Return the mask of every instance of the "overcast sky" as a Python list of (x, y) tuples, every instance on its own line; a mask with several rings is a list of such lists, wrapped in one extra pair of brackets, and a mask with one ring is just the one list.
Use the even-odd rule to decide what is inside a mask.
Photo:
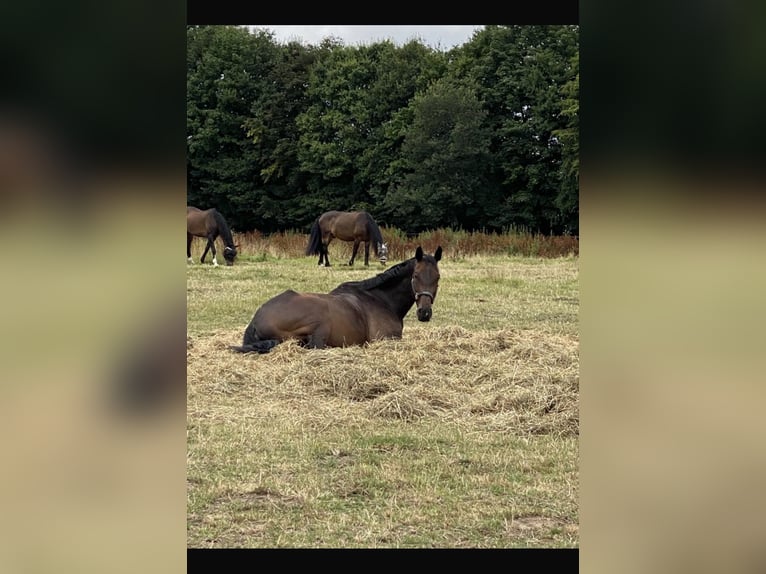
[(339, 26), (319, 25), (250, 25), (249, 28), (266, 28), (274, 33), (276, 41), (281, 43), (296, 40), (304, 44), (319, 45), (324, 38), (332, 36), (341, 39), (346, 46), (365, 45), (388, 39), (400, 46), (413, 39), (419, 39), (424, 44), (436, 49), (449, 50), (470, 40), (475, 31), (484, 27), (483, 25), (346, 25)]

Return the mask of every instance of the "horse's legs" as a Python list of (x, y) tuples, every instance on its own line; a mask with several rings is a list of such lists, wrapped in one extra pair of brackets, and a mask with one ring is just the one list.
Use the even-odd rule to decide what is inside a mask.
[(353, 266), (353, 264), (359, 248), (360, 242), (359, 240), (355, 240), (354, 243), (351, 258), (349, 262), (349, 266)]
[[(322, 250), (324, 257), (325, 266), (330, 267), (328, 247), (333, 237), (328, 237), (326, 242), (322, 238)], [(322, 260), (320, 255), (320, 260), (319, 264), (321, 265)]]
[(327, 325), (321, 325), (315, 329), (315, 330), (307, 339), (304, 345), (305, 347), (310, 348), (321, 349), (326, 347), (326, 342), (330, 333), (330, 327), (328, 323)]
[(320, 265), (321, 266), (325, 258), (326, 248), (324, 243), (320, 243), (319, 252), (319, 256), (318, 265)]
[(371, 242), (368, 241), (365, 241), (365, 266), (369, 266), (370, 243)]
[(191, 256), (191, 245), (193, 238), (191, 234), (187, 232), (187, 262), (189, 263), (193, 263), (193, 260)]
[(206, 256), (209, 249), (213, 257), (213, 265), (218, 267), (216, 256), (216, 252), (214, 240), (208, 237), (208, 241), (204, 252), (201, 258), (201, 262), (204, 263), (205, 256)]

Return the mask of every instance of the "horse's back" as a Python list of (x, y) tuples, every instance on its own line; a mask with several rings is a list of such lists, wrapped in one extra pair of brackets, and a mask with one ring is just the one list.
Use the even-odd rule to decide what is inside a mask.
[(326, 303), (320, 295), (308, 293), (299, 293), (293, 290), (287, 290), (270, 299), (258, 308), (253, 318), (259, 334), (263, 338), (271, 338), (284, 339), (292, 337), (300, 337), (307, 334), (311, 325), (328, 320), (326, 316), (328, 311)]
[(342, 215), (344, 212), (333, 210), (322, 213), (318, 219), (319, 226), (325, 229), (336, 221), (338, 217)]
[(191, 206), (187, 206), (187, 233), (199, 236), (205, 236), (209, 232), (210, 226), (208, 222), (211, 209), (204, 210)]
[(366, 212), (358, 211), (342, 212), (344, 211), (328, 211), (321, 215), (319, 221), (320, 226), (325, 233), (330, 233), (339, 239), (352, 241), (367, 236), (367, 219)]

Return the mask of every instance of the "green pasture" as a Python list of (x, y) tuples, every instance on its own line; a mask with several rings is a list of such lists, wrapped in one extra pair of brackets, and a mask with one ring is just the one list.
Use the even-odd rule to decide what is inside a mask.
[(199, 265), (199, 246), (187, 271), (187, 534), (189, 547), (321, 547), (434, 548), (579, 547), (578, 478), (579, 392), (578, 257), (536, 258), (497, 255), (452, 257), (446, 249), (440, 264), (441, 280), (431, 322), (418, 323), (413, 310), (406, 317), (402, 339), (340, 349), (309, 350), (289, 342), (264, 355), (229, 353), (228, 346), (237, 344), (257, 307), (285, 289), (325, 293), (344, 281), (365, 279), (386, 269), (376, 260), (349, 268), (339, 254), (330, 268), (316, 266), (317, 257), (281, 257), (266, 253), (241, 255), (233, 267)]

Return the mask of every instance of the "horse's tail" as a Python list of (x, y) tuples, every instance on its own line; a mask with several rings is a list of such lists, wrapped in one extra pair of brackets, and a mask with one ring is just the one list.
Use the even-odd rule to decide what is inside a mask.
[(236, 352), (243, 353), (257, 352), (262, 354), (268, 352), (282, 341), (275, 339), (260, 339), (254, 319), (248, 324), (243, 337), (243, 342), (241, 346), (230, 346), (229, 349)]
[(278, 345), (281, 341), (274, 339), (270, 339), (268, 340), (262, 340), (240, 346), (230, 346), (229, 349), (235, 352), (246, 353), (256, 352), (260, 354), (264, 354), (270, 352), (271, 349)]
[(217, 225), (218, 231), (224, 242), (224, 245), (227, 247), (234, 248), (234, 243), (232, 233), (229, 227), (224, 218), (217, 209), (212, 209), (212, 214), (215, 220)]
[(369, 213), (365, 212), (367, 220), (367, 225), (368, 231), (374, 252), (377, 257), (379, 254), (379, 244), (385, 243), (383, 237), (379, 227), (375, 221)]
[(311, 229), (310, 234), (308, 245), (306, 251), (306, 256), (310, 255), (321, 254), (321, 249), (322, 245), (321, 240), (321, 232), (319, 224), (319, 218), (317, 218), (313, 224)]

